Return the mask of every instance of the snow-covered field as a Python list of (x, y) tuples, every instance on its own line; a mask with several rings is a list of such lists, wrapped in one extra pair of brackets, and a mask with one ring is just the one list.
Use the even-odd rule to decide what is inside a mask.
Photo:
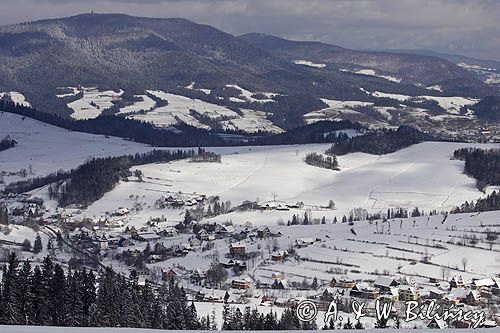
[(0, 99), (4, 97), (6, 97), (10, 98), (12, 102), (25, 106), (30, 107), (31, 105), (26, 99), (24, 95), (20, 93), (15, 91), (10, 91), (12, 92), (0, 92)]
[(315, 63), (307, 60), (294, 60), (294, 62), (295, 64), (307, 66), (317, 68), (325, 68), (326, 66), (326, 64)]
[(104, 91), (100, 91), (94, 87), (82, 87), (83, 97), (68, 104), (68, 107), (74, 111), (71, 115), (74, 119), (90, 119), (98, 117), (103, 111), (112, 107), (113, 105), (112, 101), (118, 100), (123, 93), (123, 91), (116, 92), (112, 90)]
[[(19, 143), (13, 148), (0, 152), (0, 172), (15, 173), (23, 169), (29, 170), (27, 177), (42, 176), (60, 169), (68, 170), (82, 164), (89, 158), (93, 157), (114, 156), (144, 152), (151, 150), (149, 146), (128, 141), (115, 137), (105, 138), (105, 136), (74, 132), (50, 125), (28, 118), (24, 118), (18, 115), (4, 112), (0, 112), (0, 139), (8, 135)], [(17, 175), (5, 175), (6, 183), (23, 179)]]
[(267, 98), (259, 99), (253, 97), (254, 93), (239, 86), (234, 84), (232, 85), (226, 85), (226, 87), (232, 88), (236, 89), (240, 91), (240, 95), (237, 97), (231, 97), (230, 100), (236, 102), (255, 102), (260, 103), (275, 102), (272, 98), (278, 94), (274, 93), (270, 93), (266, 92), (259, 93), (266, 97)]
[[(225, 107), (213, 104), (196, 99), (155, 90), (148, 93), (168, 103), (166, 106), (156, 107), (150, 107), (148, 112), (137, 114), (132, 114), (128, 117), (135, 119), (153, 123), (157, 126), (166, 127), (180, 123), (185, 123), (199, 128), (210, 129), (210, 126), (201, 122), (198, 117), (202, 116), (214, 120), (221, 120), (222, 127), (226, 129), (241, 130), (248, 132), (266, 131), (271, 132), (278, 133), (283, 131), (278, 127), (273, 125), (272, 122), (266, 119), (267, 113), (259, 111), (243, 109), (240, 114)], [(236, 86), (231, 86), (242, 89), (241, 102), (246, 100), (263, 102), (272, 101), (268, 96), (268, 100), (259, 100), (252, 97), (252, 93)], [(125, 113), (138, 108), (137, 106), (130, 106), (135, 109), (126, 110), (122, 109), (119, 113)]]
[[(492, 244), (492, 252), (484, 238), (486, 228), (498, 229), (499, 212), (450, 215), (443, 223), (443, 215), (389, 220), (385, 222), (354, 221), (352, 225), (341, 223), (341, 218), (357, 207), (372, 213), (400, 208), (444, 211), (484, 195), (475, 188), (475, 180), (463, 174), (463, 162), (451, 159), (454, 150), (470, 146), (489, 148), (500, 145), (433, 142), (424, 142), (384, 156), (355, 153), (338, 157), (340, 172), (306, 165), (303, 158), (310, 152), (323, 153), (330, 144), (253, 147), (209, 148), (223, 155), (221, 163), (193, 163), (187, 160), (145, 165), (132, 168), (142, 171), (144, 182), (122, 182), (113, 190), (87, 208), (73, 214), (72, 220), (101, 217), (121, 207), (129, 208), (131, 213), (119, 218), (124, 225), (100, 231), (109, 235), (120, 235), (127, 226), (145, 227), (150, 218), (165, 217), (167, 227), (184, 220), (184, 208), (156, 208), (155, 203), (160, 197), (173, 194), (219, 196), (222, 202), (231, 201), (233, 207), (246, 200), (275, 204), (292, 204), (303, 202), (303, 208), (237, 211), (205, 219), (200, 222), (232, 223), (238, 231), (246, 225), (257, 226), (267, 225), (282, 236), (271, 239), (245, 238), (247, 252), (258, 252), (260, 256), (248, 261), (248, 270), (241, 276), (250, 278), (254, 287), (256, 282), (272, 282), (272, 274), (278, 272), (290, 283), (308, 281), (316, 277), (321, 287), (317, 290), (265, 290), (252, 287), (249, 303), (235, 305), (242, 309), (246, 306), (256, 307), (262, 312), (274, 311), (280, 314), (285, 308), (260, 306), (260, 297), (265, 293), (277, 297), (305, 297), (319, 294), (333, 277), (347, 276), (357, 281), (372, 281), (382, 272), (400, 277), (411, 276), (422, 288), (422, 294), (437, 286), (429, 283), (429, 278), (444, 279), (442, 267), (447, 267), (449, 275), (461, 274), (467, 281), (476, 277), (486, 277), (500, 272), (500, 244)], [(118, 139), (68, 131), (8, 113), (0, 113), (0, 137), (10, 135), (20, 144), (0, 153), (0, 171), (15, 172), (32, 165), (33, 176), (77, 166), (92, 156), (120, 155), (146, 151), (151, 147)], [(214, 257), (224, 261), (231, 239), (215, 239), (211, 250), (202, 251), (199, 246), (185, 255), (147, 264), (151, 271), (174, 268), (191, 291), (201, 287), (189, 284), (189, 271), (197, 268), (208, 269)], [(318, 239), (312, 245), (295, 249), (296, 256), (278, 262), (270, 260), (270, 245), (276, 245), (281, 250), (290, 249), (298, 238)], [(146, 330), (124, 329), (62, 329), (27, 327), (8, 328), (9, 332), (108, 332), (150, 332)], [(0, 235), (0, 240), (21, 242), (25, 239), (33, 240), (36, 234), (33, 230), (23, 226), (12, 226), (10, 233)], [(196, 302), (198, 315), (205, 316), (214, 310), (220, 326), (222, 303)], [(161, 238), (164, 246), (177, 246), (192, 241), (193, 233)], [(312, 224), (286, 226), (294, 213), (301, 218), (307, 213)], [(101, 260), (124, 274), (129, 269), (109, 255)], [(476, 235), (479, 241), (474, 247), (460, 245), (459, 241)], [(143, 250), (147, 243), (137, 242), (126, 249)], [(45, 207), (54, 211), (55, 202), (45, 201)], [(41, 188), (36, 194), (45, 199), (46, 188)], [(467, 257), (467, 267), (461, 270), (461, 259)], [(329, 200), (335, 201), (336, 208), (326, 208)], [(7, 181), (17, 180), (21, 176), (6, 176)], [(321, 312), (316, 321), (320, 325), (323, 317)], [(237, 291), (231, 290), (231, 297), (237, 298)], [(317, 223), (324, 215), (326, 224)], [(422, 262), (424, 256), (430, 258), (428, 263)], [(224, 289), (209, 292), (224, 293)], [(370, 328), (374, 322), (366, 320)]]
[(411, 96), (398, 94), (386, 93), (376, 91), (372, 93), (373, 96), (378, 97), (385, 97), (394, 99), (402, 101), (406, 101), (410, 100), (415, 102), (428, 100), (435, 101), (447, 112), (451, 114), (458, 114), (462, 107), (476, 104), (479, 100), (477, 99), (461, 97), (450, 97), (428, 96)]
[(344, 101), (325, 99), (321, 100), (328, 105), (328, 108), (310, 112), (304, 115), (304, 120), (308, 123), (313, 123), (318, 121), (327, 120), (337, 120), (342, 119), (342, 114), (348, 114), (359, 113), (358, 111), (354, 111), (356, 107), (373, 106), (373, 103), (368, 102), (354, 101)]
[(127, 114), (142, 111), (148, 111), (152, 109), (156, 106), (156, 102), (150, 97), (147, 95), (135, 95), (135, 98), (137, 98), (141, 100), (135, 102), (132, 104), (121, 108), (118, 114)]
[[(138, 167), (144, 174), (146, 181), (142, 183), (121, 183), (117, 188), (89, 207), (87, 214), (101, 215), (112, 205), (117, 207), (131, 205), (130, 194), (139, 195), (150, 206), (164, 193), (171, 192), (196, 193), (210, 196), (217, 195), (224, 201), (229, 200), (235, 205), (247, 200), (272, 201), (275, 194), (277, 201), (291, 204), (302, 202), (317, 216), (341, 217), (353, 208), (362, 208), (372, 212), (401, 207), (412, 209), (417, 206), (421, 209), (442, 211), (449, 210), (467, 200), (472, 200), (484, 195), (475, 188), (475, 180), (463, 174), (463, 162), (451, 159), (454, 150), (474, 144), (426, 142), (404, 149), (395, 153), (381, 156), (357, 153), (338, 157), (341, 171), (335, 171), (309, 166), (303, 160), (308, 152), (323, 152), (330, 146), (326, 144), (272, 147), (212, 148), (223, 153), (222, 163), (199, 164), (186, 161), (147, 165)], [(250, 221), (255, 224), (275, 224), (278, 219), (290, 219), (291, 211), (235, 212), (217, 219), (232, 220), (235, 224)], [(154, 208), (144, 212), (143, 219), (159, 214)], [(324, 210), (330, 199), (336, 203), (336, 211)], [(473, 146), (490, 147), (494, 146), (476, 144)]]
[(383, 75), (377, 74), (374, 70), (370, 69), (363, 69), (356, 71), (353, 73), (359, 74), (371, 76), (374, 76), (386, 79), (387, 80), (394, 82), (399, 83), (401, 82), (401, 78), (399, 78), (387, 75)]

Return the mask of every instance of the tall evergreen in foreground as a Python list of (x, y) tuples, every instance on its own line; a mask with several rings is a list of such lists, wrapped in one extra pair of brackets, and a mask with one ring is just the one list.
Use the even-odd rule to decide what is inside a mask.
[(50, 258), (46, 257), (41, 266), (33, 268), (29, 261), (20, 264), (14, 252), (4, 267), (0, 287), (0, 325), (28, 325), (82, 327), (90, 326), (105, 327), (126, 327), (193, 330), (201, 327), (194, 304), (188, 303), (183, 288), (172, 282), (164, 285), (155, 291), (149, 283), (141, 287), (135, 278), (128, 279), (108, 268), (96, 279), (94, 273), (85, 269), (65, 273), (60, 264), (54, 264)]

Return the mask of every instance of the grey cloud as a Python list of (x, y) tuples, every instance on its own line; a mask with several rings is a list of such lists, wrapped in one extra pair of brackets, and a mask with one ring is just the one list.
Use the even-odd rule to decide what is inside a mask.
[(500, 28), (497, 22), (500, 11), (500, 2), (493, 0), (466, 1), (462, 0), (380, 0), (376, 1), (364, 0), (351, 1), (347, 0), (188, 0), (107, 0), (103, 1), (53, 0), (4, 0), (0, 14), (0, 24), (5, 24), (50, 17), (67, 16), (90, 11), (92, 7), (96, 12), (120, 12), (133, 15), (159, 17), (184, 17), (200, 23), (210, 24), (229, 33), (238, 34), (249, 32), (261, 32), (294, 39), (317, 40), (357, 49), (374, 48), (425, 48), (445, 52), (452, 52), (482, 58), (500, 60)]

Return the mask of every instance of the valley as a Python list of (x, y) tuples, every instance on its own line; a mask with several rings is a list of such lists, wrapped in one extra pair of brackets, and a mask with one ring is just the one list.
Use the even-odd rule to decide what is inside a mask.
[[(498, 144), (424, 142), (387, 155), (353, 153), (337, 157), (340, 172), (304, 164), (307, 153), (325, 151), (330, 144), (275, 146), (213, 147), (207, 149), (221, 155), (221, 162), (196, 162), (185, 160), (136, 166), (115, 188), (90, 205), (62, 207), (50, 197), (48, 185), (26, 193), (5, 196), (2, 201), (12, 214), (10, 224), (1, 228), (2, 256), (14, 251), (23, 259), (39, 262), (48, 254), (65, 268), (81, 265), (99, 269), (99, 265), (108, 266), (127, 277), (133, 271), (139, 272), (139, 284), (150, 283), (157, 284), (174, 279), (186, 288), (188, 298), (194, 301), (201, 317), (215, 313), (220, 327), (224, 293), (228, 293), (230, 306), (244, 311), (247, 306), (264, 313), (275, 311), (279, 314), (288, 306), (306, 298), (314, 299), (321, 306), (336, 292), (343, 292), (341, 303), (368, 296), (370, 307), (379, 296), (372, 295), (370, 289), (383, 276), (398, 281), (393, 293), (406, 287), (418, 290), (418, 298), (432, 299), (438, 290), (447, 301), (456, 302), (461, 296), (447, 287), (450, 280), (457, 275), (468, 285), (478, 280), (494, 278), (499, 270), (500, 244), (485, 237), (498, 231), (498, 211), (447, 215), (455, 207), (485, 195), (477, 190), (475, 180), (463, 174), (463, 162), (452, 158), (454, 150), (465, 147), (498, 148)], [(114, 138), (71, 132), (5, 112), (0, 125), (0, 133), (15, 138), (20, 144), (1, 153), (3, 184), (77, 166), (90, 157), (146, 152), (152, 148)], [(37, 234), (41, 235), (43, 250), (36, 254), (21, 250), (19, 245), (28, 240), (32, 242)], [(14, 172), (24, 168), (32, 150), (39, 152), (31, 161), (30, 172), (23, 176)], [(354, 297), (345, 281), (356, 285), (362, 294)], [(427, 322), (415, 322), (403, 327), (424, 327)], [(373, 327), (373, 319), (362, 319), (364, 327)], [(484, 296), (479, 304), (485, 304), (497, 296)], [(214, 281), (214, 268), (225, 272)], [(318, 327), (322, 325), (323, 308), (317, 318)], [(498, 187), (487, 187), (486, 192), (490, 193)], [(55, 240), (61, 233), (64, 243)], [(472, 309), (479, 305), (466, 303)], [(351, 314), (342, 312), (346, 319)]]
[[(309, 35), (306, 30), (287, 39), (263, 33), (231, 33), (183, 18), (157, 18), (115, 14), (101, 14), (91, 13), (0, 26), (0, 300), (0, 330), (16, 332), (46, 332), (45, 325), (58, 326), (54, 331), (87, 332), (150, 332), (147, 328), (175, 330), (232, 330), (237, 331), (389, 328), (416, 329), (495, 328), (500, 322), (500, 62), (426, 50), (373, 50), (295, 39)], [(461, 318), (421, 318), (405, 321), (407, 304), (416, 304), (422, 312), (441, 306), (434, 316), (448, 309), (480, 314), (479, 321)], [(380, 304), (393, 307), (385, 318), (377, 318)], [(334, 319), (324, 321), (333, 307), (337, 311)], [(390, 40), (401, 24), (393, 22)], [(171, 2), (168, 7), (173, 10), (184, 3)], [(450, 48), (458, 41), (439, 41)]]

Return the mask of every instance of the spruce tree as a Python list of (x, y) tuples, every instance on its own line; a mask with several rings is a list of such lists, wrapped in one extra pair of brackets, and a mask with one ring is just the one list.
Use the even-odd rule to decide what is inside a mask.
[(37, 235), (34, 242), (33, 249), (33, 253), (37, 254), (41, 252), (43, 248), (43, 247), (40, 235), (38, 233)]
[(17, 270), (18, 268), (18, 260), (14, 252), (9, 256), (8, 265), (4, 267), (2, 277), (2, 293), (1, 302), (2, 300), (1, 308), (3, 309), (2, 314), (2, 318), (0, 318), (0, 323), (7, 325), (18, 325), (23, 323), (23, 320), (20, 309), (21, 305), (19, 301), (20, 289)]

